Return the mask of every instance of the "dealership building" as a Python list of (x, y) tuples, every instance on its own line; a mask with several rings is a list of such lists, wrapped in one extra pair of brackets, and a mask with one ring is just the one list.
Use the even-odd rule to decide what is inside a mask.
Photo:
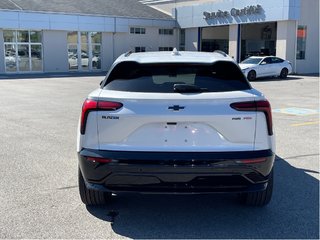
[(238, 62), (250, 56), (257, 55), (273, 55), (290, 60), (296, 73), (319, 73), (319, 0), (185, 0), (32, 0), (0, 0), (0, 74), (25, 73), (72, 72), (85, 72), (104, 71), (108, 70), (114, 60), (121, 54), (128, 51), (170, 51), (175, 47), (180, 50), (195, 51), (208, 51), (221, 50), (227, 53)]

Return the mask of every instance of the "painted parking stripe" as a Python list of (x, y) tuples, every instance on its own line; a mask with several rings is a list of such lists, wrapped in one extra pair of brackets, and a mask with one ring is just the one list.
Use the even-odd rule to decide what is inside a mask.
[(318, 114), (319, 112), (319, 110), (310, 109), (304, 108), (291, 107), (289, 108), (273, 109), (273, 111), (271, 112), (278, 113), (279, 113), (291, 115), (303, 116), (310, 115)]
[(320, 122), (318, 121), (314, 121), (312, 122), (306, 122), (294, 124), (291, 124), (291, 126), (296, 127), (300, 126), (315, 125), (319, 125)]

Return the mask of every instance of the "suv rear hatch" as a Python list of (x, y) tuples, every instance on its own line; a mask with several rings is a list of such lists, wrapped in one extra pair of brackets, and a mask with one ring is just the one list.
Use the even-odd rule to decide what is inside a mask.
[(190, 95), (162, 94), (153, 94), (149, 93), (145, 94), (118, 92), (112, 91), (103, 91), (100, 96), (100, 101), (109, 101), (122, 103), (123, 107), (115, 111), (100, 111), (96, 112), (99, 144), (101, 150), (155, 151), (240, 151), (253, 150), (254, 143), (256, 112), (239, 112), (231, 108), (230, 104), (237, 102), (244, 102), (255, 100), (250, 92), (233, 92), (232, 96), (227, 93), (203, 93), (198, 96), (193, 96), (190, 100)]
[(97, 120), (99, 146), (101, 150), (138, 151), (244, 151), (253, 150), (256, 124), (256, 111), (238, 111), (232, 108), (231, 104), (237, 102), (253, 102), (257, 97), (249, 84), (235, 63), (228, 61), (221, 61), (211, 64), (183, 64), (179, 63), (163, 64), (141, 64), (134, 62), (123, 62), (114, 67), (106, 80), (98, 101), (122, 103), (122, 107), (116, 110), (95, 112)]

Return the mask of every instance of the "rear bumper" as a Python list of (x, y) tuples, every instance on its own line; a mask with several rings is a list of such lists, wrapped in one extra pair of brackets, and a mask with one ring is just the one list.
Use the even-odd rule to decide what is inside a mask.
[[(273, 166), (275, 154), (270, 150), (238, 152), (137, 152), (103, 151), (87, 149), (83, 149), (78, 155), (80, 168), (88, 188), (105, 191), (116, 192), (126, 191), (160, 193), (200, 193), (223, 192), (241, 192), (260, 191), (265, 189), (267, 185), (269, 175)], [(110, 163), (101, 163), (87, 159), (89, 157), (97, 157), (110, 159)]]

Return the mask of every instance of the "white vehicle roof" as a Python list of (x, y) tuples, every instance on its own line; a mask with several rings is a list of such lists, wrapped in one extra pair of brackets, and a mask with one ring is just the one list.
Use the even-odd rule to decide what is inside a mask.
[(120, 56), (115, 62), (115, 64), (125, 61), (134, 61), (140, 63), (212, 63), (218, 61), (230, 61), (235, 62), (232, 58), (226, 54), (222, 52), (202, 52), (180, 51), (179, 52), (175, 49), (172, 51), (150, 52), (131, 53), (127, 53)]
[(247, 58), (261, 58), (270, 57), (268, 56), (251, 56), (249, 57)]
[(274, 57), (279, 58), (281, 57), (272, 56), (274, 55), (271, 55), (267, 56), (251, 56), (247, 58), (261, 58)]

